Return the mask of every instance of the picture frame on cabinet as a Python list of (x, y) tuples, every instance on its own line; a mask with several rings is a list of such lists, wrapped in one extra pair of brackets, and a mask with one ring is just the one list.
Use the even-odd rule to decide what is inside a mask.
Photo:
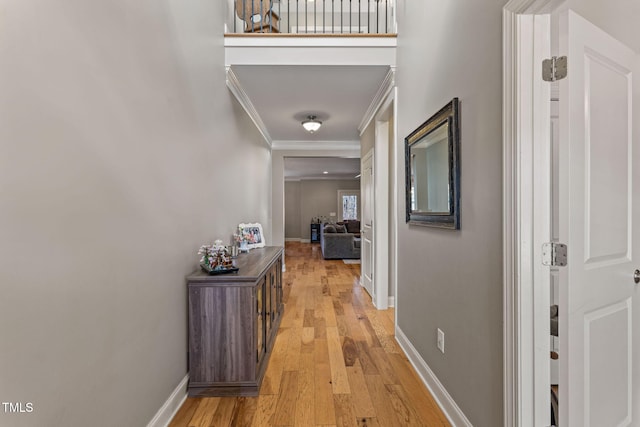
[(247, 243), (247, 248), (249, 249), (265, 247), (264, 233), (263, 232), (262, 225), (259, 223), (239, 223), (238, 228), (241, 232), (242, 237), (244, 238)]

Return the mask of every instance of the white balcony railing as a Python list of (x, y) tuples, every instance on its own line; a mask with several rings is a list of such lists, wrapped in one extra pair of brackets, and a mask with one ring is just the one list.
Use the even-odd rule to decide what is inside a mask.
[(282, 33), (305, 34), (396, 34), (395, 5), (395, 0), (228, 0), (228, 8), (227, 33)]

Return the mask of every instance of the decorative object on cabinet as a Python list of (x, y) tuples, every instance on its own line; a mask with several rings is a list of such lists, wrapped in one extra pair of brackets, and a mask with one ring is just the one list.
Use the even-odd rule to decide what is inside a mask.
[(187, 277), (188, 299), (189, 348), (188, 355), (190, 380), (188, 390), (190, 396), (254, 396), (258, 394), (284, 310), (282, 279), (283, 247), (263, 247), (238, 256), (237, 261), (240, 273), (236, 275), (210, 276), (201, 271), (197, 271)]
[(460, 230), (460, 147), (459, 124), (459, 107), (458, 98), (455, 98), (405, 138), (406, 203), (406, 222), (412, 225), (420, 225)]
[(239, 271), (233, 264), (231, 254), (227, 248), (221, 244), (222, 240), (216, 240), (215, 245), (202, 245), (197, 253), (202, 255), (200, 262), (200, 267), (210, 275), (229, 273)]
[[(235, 240), (240, 244), (240, 250), (244, 252), (249, 249), (264, 247), (265, 245), (264, 236), (261, 224), (259, 223), (242, 223), (238, 225), (237, 232), (234, 236)], [(243, 242), (247, 244), (244, 248)]]

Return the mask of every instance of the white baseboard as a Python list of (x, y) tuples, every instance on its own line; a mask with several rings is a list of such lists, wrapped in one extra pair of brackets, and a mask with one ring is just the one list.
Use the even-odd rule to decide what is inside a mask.
[(391, 296), (389, 297), (388, 298), (388, 307), (395, 307), (395, 297)]
[(299, 242), (302, 240), (299, 238), (285, 238), (285, 242)]
[(309, 243), (311, 242), (310, 239), (300, 239), (300, 242), (303, 243)]
[(187, 397), (187, 388), (189, 377), (188, 373), (180, 382), (153, 418), (148, 424), (147, 427), (167, 427), (171, 421), (186, 399)]
[(400, 328), (396, 326), (395, 333), (397, 341), (418, 373), (420, 377), (444, 413), (447, 418), (454, 427), (472, 427), (471, 423), (467, 418), (424, 360), (420, 355)]

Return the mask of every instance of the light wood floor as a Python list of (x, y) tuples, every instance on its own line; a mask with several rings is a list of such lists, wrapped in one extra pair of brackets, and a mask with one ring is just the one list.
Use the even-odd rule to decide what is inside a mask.
[(241, 426), (376, 426), (384, 427), (405, 426), (446, 426), (450, 425), (404, 355), (394, 339), (394, 310), (377, 311), (372, 305), (370, 297), (358, 283), (361, 265), (347, 265), (340, 261), (324, 261), (316, 244), (286, 243), (286, 271), (284, 279), (286, 309), (261, 389), (259, 397), (225, 398), (188, 398), (173, 419), (170, 427)]

